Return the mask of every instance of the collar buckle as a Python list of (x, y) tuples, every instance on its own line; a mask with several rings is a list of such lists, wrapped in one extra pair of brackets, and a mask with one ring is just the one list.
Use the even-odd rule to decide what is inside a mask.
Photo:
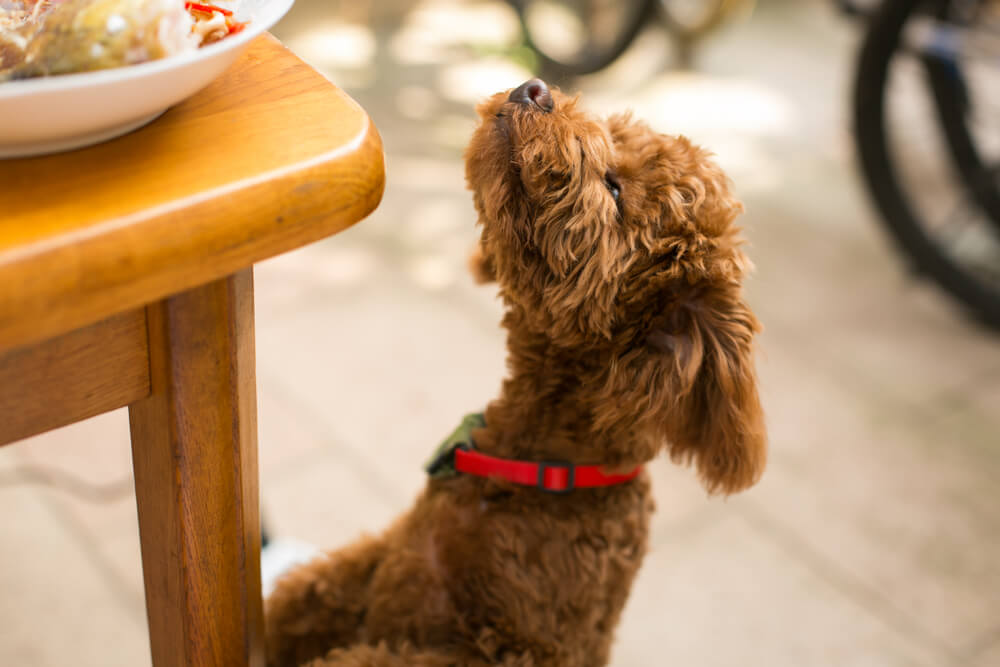
[[(565, 461), (543, 461), (537, 463), (538, 471), (537, 481), (536, 485), (538, 489), (548, 493), (560, 495), (567, 494), (573, 491), (575, 487), (575, 464)], [(560, 485), (558, 481), (548, 479), (546, 473), (555, 470), (565, 470), (565, 482)]]

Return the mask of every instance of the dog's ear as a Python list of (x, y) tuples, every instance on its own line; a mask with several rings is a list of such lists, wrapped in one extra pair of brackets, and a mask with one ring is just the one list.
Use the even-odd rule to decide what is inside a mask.
[(758, 395), (753, 350), (753, 336), (760, 328), (758, 321), (741, 297), (739, 285), (708, 288), (701, 293), (674, 305), (649, 336), (648, 344), (663, 366), (659, 374), (663, 383), (660, 409), (666, 410), (661, 416), (671, 458), (676, 461), (693, 462), (705, 487), (711, 492), (732, 493), (749, 487), (759, 479), (766, 461), (766, 436), (764, 418)]
[(476, 283), (481, 284), (492, 282), (496, 280), (495, 268), (492, 259), (485, 252), (481, 241), (476, 243), (468, 259), (468, 263), (469, 269)]

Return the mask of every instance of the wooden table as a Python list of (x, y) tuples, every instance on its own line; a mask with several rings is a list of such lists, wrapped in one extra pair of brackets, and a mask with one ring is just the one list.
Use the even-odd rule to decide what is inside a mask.
[(102, 145), (54, 156), (0, 162), (0, 445), (127, 405), (129, 409), (143, 567), (152, 654), (154, 665), (262, 665), (264, 661), (260, 577), (252, 263), (334, 234), (369, 214), (380, 201), (385, 177), (380, 139), (368, 117), (357, 104), (268, 35), (256, 40), (241, 60), (211, 86), (139, 131)]

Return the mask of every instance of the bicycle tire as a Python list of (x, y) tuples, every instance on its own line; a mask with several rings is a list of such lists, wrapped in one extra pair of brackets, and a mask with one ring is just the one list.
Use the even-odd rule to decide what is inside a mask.
[(564, 62), (546, 52), (543, 46), (533, 33), (527, 13), (530, 4), (530, 0), (510, 0), (517, 14), (526, 44), (539, 58), (539, 74), (553, 82), (557, 83), (570, 77), (592, 74), (607, 67), (621, 56), (637, 37), (655, 7), (656, 0), (640, 0), (621, 3), (626, 7), (628, 12), (623, 23), (623, 29), (609, 46), (603, 49), (587, 48), (586, 56), (575, 62)]
[(926, 232), (902, 188), (890, 153), (886, 128), (886, 98), (889, 69), (894, 54), (899, 50), (901, 34), (906, 23), (924, 4), (923, 0), (885, 0), (872, 16), (858, 59), (853, 97), (854, 136), (864, 178), (884, 226), (898, 246), (910, 259), (920, 273), (930, 278), (965, 306), (982, 321), (992, 327), (1000, 328), (1000, 292), (980, 282), (944, 252)]

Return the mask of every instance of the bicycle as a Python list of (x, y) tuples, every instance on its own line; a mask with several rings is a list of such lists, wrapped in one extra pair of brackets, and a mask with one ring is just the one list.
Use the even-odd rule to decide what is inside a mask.
[(680, 62), (689, 65), (696, 42), (735, 15), (752, 11), (754, 0), (508, 0), (517, 13), (526, 43), (538, 56), (541, 73), (556, 83), (568, 77), (590, 74), (605, 68), (620, 57), (636, 39), (645, 25), (659, 17), (663, 20), (674, 39)]
[[(933, 280), (988, 325), (1000, 328), (1000, 121), (1000, 31), (1000, 3), (996, 0), (885, 0), (872, 11), (859, 11), (856, 3), (841, 1), (845, 10), (866, 16), (868, 23), (857, 64), (853, 95), (854, 137), (864, 179), (887, 231), (918, 273)], [(930, 109), (931, 141), (937, 141), (947, 156), (942, 164), (912, 158), (918, 130), (921, 98)], [(943, 178), (929, 179), (919, 173), (932, 166), (945, 171)], [(957, 201), (943, 205), (943, 191), (958, 191)]]

